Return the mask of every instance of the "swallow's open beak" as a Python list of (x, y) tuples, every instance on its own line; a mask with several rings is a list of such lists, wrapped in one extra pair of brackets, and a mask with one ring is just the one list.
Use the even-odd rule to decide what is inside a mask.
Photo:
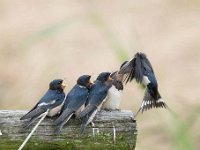
[(119, 81), (123, 81), (123, 74), (121, 74), (117, 73), (116, 76), (116, 80)]
[(109, 75), (108, 80), (109, 81), (113, 81), (113, 80)]
[(91, 81), (90, 79), (88, 84), (90, 88), (94, 83), (92, 82)]
[(62, 90), (63, 89), (67, 86), (67, 85), (63, 83), (61, 85)]

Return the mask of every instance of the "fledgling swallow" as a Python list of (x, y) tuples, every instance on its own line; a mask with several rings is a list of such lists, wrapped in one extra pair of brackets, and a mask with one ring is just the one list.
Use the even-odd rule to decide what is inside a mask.
[(118, 74), (118, 71), (114, 71), (116, 72), (111, 73), (111, 75), (110, 75), (112, 79), (113, 79), (111, 88), (108, 91), (108, 95), (105, 102), (103, 104), (101, 108), (102, 109), (110, 111), (113, 110), (119, 110), (119, 108), (121, 100), (121, 95), (123, 88), (123, 76), (122, 74)]
[(91, 76), (89, 75), (83, 75), (79, 77), (75, 86), (71, 89), (69, 93), (67, 94), (66, 99), (63, 106), (61, 110), (60, 116), (56, 119), (55, 124), (57, 126), (56, 128), (56, 132), (59, 133), (63, 127), (69, 120), (72, 116), (72, 115), (77, 114), (84, 108), (86, 101), (88, 97), (89, 90), (92, 85), (91, 81), (90, 80)]
[(109, 88), (111, 87), (112, 83), (112, 79), (109, 72), (103, 72), (99, 74), (99, 75), (92, 86), (89, 93), (86, 107), (85, 108), (80, 114), (80, 115), (78, 116), (82, 118), (82, 122), (80, 132), (82, 134), (87, 125), (92, 122), (98, 110), (100, 110), (101, 107), (107, 96)]
[(140, 108), (137, 113), (141, 111), (142, 112), (143, 112), (150, 109), (155, 107), (156, 108), (160, 107), (163, 108), (167, 108), (167, 107), (166, 103), (162, 100), (161, 96), (158, 90), (158, 86), (157, 81), (155, 76), (154, 71), (150, 62), (144, 53), (136, 53), (134, 57), (130, 61), (126, 61), (122, 64), (118, 73), (124, 75), (125, 77), (125, 83), (130, 82), (134, 79), (135, 79), (137, 83), (144, 85), (146, 88), (145, 94)]
[(24, 128), (28, 127), (29, 126), (37, 119), (43, 115), (41, 114), (43, 114), (48, 111), (48, 112), (47, 116), (51, 116), (50, 117), (54, 116), (60, 112), (61, 106), (65, 98), (65, 94), (64, 91), (63, 91), (66, 85), (64, 84), (62, 79), (56, 79), (51, 82), (50, 82), (48, 91), (45, 94), (39, 101), (27, 114), (20, 118), (20, 120), (30, 119), (24, 124)]

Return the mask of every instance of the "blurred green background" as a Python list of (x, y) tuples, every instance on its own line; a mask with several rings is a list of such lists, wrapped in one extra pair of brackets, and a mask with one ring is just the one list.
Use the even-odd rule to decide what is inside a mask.
[[(143, 114), (138, 116), (138, 131), (137, 150), (191, 150), (200, 149), (200, 132), (199, 128), (200, 122), (199, 116), (200, 112), (199, 88), (200, 82), (200, 41), (200, 0), (151, 0), (147, 1), (135, 0), (129, 0), (125, 1), (117, 0), (80, 0), (71, 1), (61, 0), (57, 1), (33, 0), (0, 0), (0, 91), (0, 109), (30, 109), (38, 100), (48, 87), (49, 82), (55, 78), (65, 78), (68, 85), (66, 92), (74, 85), (79, 75), (86, 74), (93, 74), (93, 80), (101, 71), (114, 71), (118, 69), (120, 65), (124, 60), (132, 58), (135, 53), (139, 51), (146, 53), (154, 68), (158, 80), (160, 93), (171, 109), (173, 113), (163, 109), (152, 110)], [(144, 91), (134, 82), (126, 85), (123, 94), (123, 101), (121, 104), (121, 109), (130, 109), (136, 112), (140, 105), (143, 97)]]

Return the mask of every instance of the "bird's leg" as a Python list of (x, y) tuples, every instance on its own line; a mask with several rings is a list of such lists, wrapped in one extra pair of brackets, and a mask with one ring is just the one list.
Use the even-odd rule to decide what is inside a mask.
[(90, 123), (93, 128), (94, 126), (96, 125), (92, 122)]
[(74, 113), (71, 117), (71, 119), (76, 119), (77, 117), (76, 113), (75, 115)]

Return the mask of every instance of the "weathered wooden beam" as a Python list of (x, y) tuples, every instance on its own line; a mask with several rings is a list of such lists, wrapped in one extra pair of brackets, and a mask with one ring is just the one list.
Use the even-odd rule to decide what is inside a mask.
[[(40, 149), (42, 150), (49, 149), (84, 149), (135, 149), (136, 141), (136, 132), (137, 134), (136, 126), (136, 122), (133, 118), (133, 114), (131, 111), (123, 110), (121, 111), (102, 111), (98, 112), (94, 120), (95, 128), (88, 126), (85, 131), (82, 135), (79, 134), (81, 121), (77, 119), (71, 119), (64, 127), (60, 135), (55, 135), (55, 127), (53, 124), (54, 119), (50, 118), (46, 118), (41, 124), (33, 135), (28, 143), (23, 149)], [(23, 129), (22, 126), (23, 122), (18, 119), (28, 111), (17, 110), (15, 111), (10, 110), (0, 110), (0, 132), (3, 134), (0, 134), (0, 150), (4, 150), (17, 149), (25, 138), (28, 135), (35, 124), (34, 124), (27, 129)]]

